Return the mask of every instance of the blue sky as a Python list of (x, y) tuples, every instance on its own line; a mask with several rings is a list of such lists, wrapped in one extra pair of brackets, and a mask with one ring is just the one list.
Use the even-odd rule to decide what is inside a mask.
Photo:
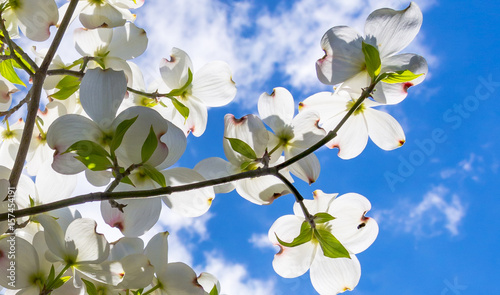
[[(327, 193), (357, 192), (367, 197), (373, 205), (370, 214), (379, 222), (380, 232), (374, 244), (359, 256), (363, 275), (353, 294), (500, 294), (500, 287), (493, 278), (500, 261), (495, 251), (500, 240), (494, 223), (499, 204), (498, 175), (500, 156), (498, 149), (499, 122), (500, 64), (498, 60), (500, 3), (496, 1), (443, 1), (426, 0), (415, 2), (423, 9), (424, 21), (419, 37), (404, 51), (418, 53), (428, 59), (429, 75), (424, 83), (411, 89), (408, 98), (400, 104), (383, 109), (396, 118), (405, 130), (407, 141), (402, 148), (389, 152), (383, 151), (370, 142), (364, 152), (354, 160), (340, 160), (334, 151), (323, 148), (317, 154), (322, 164), (322, 171), (317, 182), (309, 186), (297, 179), (296, 184), (305, 198), (312, 198), (313, 190), (320, 189)], [(287, 87), (294, 95), (296, 103), (317, 92), (331, 89), (317, 81), (313, 63), (323, 55), (319, 43), (324, 32), (334, 25), (349, 25), (361, 31), (369, 12), (382, 7), (404, 9), (409, 2), (397, 1), (344, 0), (250, 1), (187, 0), (155, 1), (149, 0), (137, 13), (136, 24), (148, 31), (149, 49), (135, 61), (143, 67), (146, 81), (159, 78), (158, 65), (160, 58), (169, 56), (172, 47), (180, 47), (193, 58), (195, 70), (210, 60), (225, 60), (232, 67), (238, 88), (237, 100), (224, 108), (210, 109), (207, 131), (201, 138), (189, 137), (187, 150), (178, 165), (191, 168), (202, 159), (213, 156), (224, 157), (222, 148), (223, 116), (230, 112), (237, 117), (256, 112), (256, 103), (260, 94), (279, 86)], [(271, 263), (276, 250), (262, 238), (276, 219), (285, 214), (292, 214), (293, 196), (283, 196), (270, 206), (253, 205), (233, 192), (217, 196), (208, 214), (196, 219), (182, 219), (164, 208), (160, 222), (145, 238), (165, 229), (171, 233), (169, 250), (171, 261), (185, 261), (200, 271), (210, 271), (221, 280), (224, 294), (314, 294), (308, 274), (296, 279), (282, 279), (273, 271)], [(71, 57), (72, 39), (67, 37), (63, 54), (67, 62)], [(92, 204), (81, 207), (84, 213), (92, 216)], [(90, 188), (81, 184), (75, 195)], [(117, 233), (100, 226), (111, 237)]]
[[(500, 156), (498, 152), (498, 84), (486, 86), (482, 80), (500, 82), (497, 54), (499, 26), (495, 22), (500, 15), (498, 2), (481, 3), (470, 1), (417, 1), (424, 13), (424, 22), (419, 36), (406, 51), (420, 54), (428, 59), (430, 73), (425, 83), (410, 90), (408, 98), (400, 105), (385, 108), (404, 126), (408, 142), (401, 148), (390, 152), (383, 151), (370, 142), (364, 152), (355, 159), (346, 161), (339, 159), (334, 151), (323, 149), (317, 153), (323, 166), (319, 180), (311, 186), (296, 182), (304, 196), (311, 197), (315, 188), (330, 193), (358, 192), (372, 201), (371, 215), (377, 219), (381, 230), (375, 243), (366, 251), (358, 255), (362, 266), (361, 282), (351, 294), (497, 294), (500, 288), (492, 278), (500, 261), (494, 252), (499, 241), (493, 222), (499, 202), (497, 181)], [(325, 30), (334, 25), (350, 25), (361, 31), (366, 16), (374, 9), (382, 7), (403, 9), (408, 3), (400, 1), (321, 1), (251, 2), (246, 8), (244, 3), (201, 1), (200, 7), (191, 11), (177, 10), (178, 17), (171, 20), (167, 17), (153, 20), (166, 26), (161, 44), (180, 47), (190, 53), (198, 67), (210, 59), (225, 59), (235, 70), (235, 80), (239, 88), (238, 101), (222, 109), (212, 109), (209, 113), (209, 133), (199, 138), (189, 138), (194, 150), (187, 151), (180, 163), (191, 168), (197, 161), (210, 156), (222, 156), (223, 114), (232, 113), (238, 117), (256, 111), (255, 104), (260, 93), (272, 91), (272, 87), (285, 86), (293, 93), (297, 103), (311, 94), (328, 88), (318, 82), (314, 74), (314, 61), (322, 55), (318, 42)], [(292, 213), (293, 196), (284, 196), (271, 206), (263, 207), (250, 204), (234, 193), (218, 196), (214, 201), (203, 239), (184, 230), (179, 236), (190, 243), (192, 256), (195, 262), (213, 269), (219, 263), (232, 270), (237, 266), (244, 267), (247, 275), (240, 278), (242, 288), (267, 288), (266, 294), (313, 294), (308, 274), (296, 279), (282, 279), (273, 272), (271, 264), (275, 249), (254, 243), (280, 215)], [(182, 42), (182, 34), (175, 30), (188, 33), (193, 39)], [(244, 294), (237, 289), (222, 289), (233, 294)], [(490, 97), (484, 100), (478, 99), (476, 91)], [(216, 258), (203, 264), (206, 254)], [(242, 48), (235, 43), (249, 43), (250, 48)], [(174, 10), (179, 0), (168, 5)], [(222, 278), (232, 278), (221, 270)], [(239, 40), (225, 43), (226, 38)], [(150, 11), (147, 3), (142, 11)], [(240, 69), (251, 74), (242, 75)], [(140, 12), (137, 23), (141, 23)]]

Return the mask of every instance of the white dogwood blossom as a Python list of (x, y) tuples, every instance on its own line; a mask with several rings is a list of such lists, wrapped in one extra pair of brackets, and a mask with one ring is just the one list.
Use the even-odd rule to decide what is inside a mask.
[[(88, 29), (92, 29), (104, 27), (108, 27), (110, 28), (122, 26), (128, 21), (135, 21), (135, 15), (130, 12), (130, 9), (135, 9), (140, 7), (144, 4), (144, 0), (80, 0), (73, 15), (73, 19), (78, 17), (83, 26)], [(66, 4), (60, 7), (60, 15), (63, 16), (67, 9), (69, 4)]]
[(415, 54), (397, 54), (412, 41), (420, 29), (422, 22), (422, 13), (416, 3), (412, 2), (406, 9), (399, 11), (385, 8), (374, 11), (368, 17), (365, 24), (365, 37), (361, 36), (355, 29), (345, 26), (337, 26), (332, 28), (325, 33), (321, 41), (321, 45), (326, 55), (317, 61), (316, 67), (319, 80), (324, 84), (335, 85), (344, 82), (356, 92), (370, 85), (370, 76), (368, 72), (362, 48), (363, 42), (371, 45), (378, 49), (381, 61), (380, 73), (408, 70), (415, 74), (424, 74), (410, 81), (392, 84), (383, 82), (378, 83), (372, 95), (377, 102), (385, 104), (397, 104), (407, 96), (407, 89), (422, 82), (427, 72), (427, 61), (422, 57)]
[(353, 193), (348, 193), (336, 198), (337, 194), (326, 194), (317, 189), (314, 193), (314, 200), (304, 200), (304, 204), (312, 215), (324, 212), (330, 214), (334, 219), (324, 223), (316, 224), (316, 230), (323, 230), (332, 234), (348, 252), (350, 258), (344, 257), (332, 258), (325, 255), (323, 248), (316, 236), (312, 237), (309, 241), (293, 247), (283, 246), (278, 239), (288, 242), (296, 238), (299, 234), (305, 220), (300, 206), (296, 203), (293, 209), (295, 215), (285, 215), (276, 220), (269, 231), (269, 238), (272, 243), (280, 247), (280, 251), (274, 256), (273, 265), (276, 272), (283, 277), (290, 278), (300, 276), (310, 269), (311, 281), (316, 291), (322, 294), (336, 294), (348, 290), (353, 290), (360, 278), (361, 272), (360, 264), (355, 255), (363, 251), (371, 245), (378, 235), (378, 226), (374, 219), (364, 216), (371, 207), (370, 202), (363, 196)]
[[(265, 93), (260, 96), (258, 103), (259, 114), (262, 119), (274, 132), (270, 139), (271, 142), (276, 142), (275, 146), (271, 143), (273, 150), (269, 151), (271, 157), (280, 156), (284, 150), (285, 160), (289, 159), (305, 150), (313, 144), (317, 142), (325, 136), (324, 130), (318, 126), (319, 116), (317, 112), (309, 112), (305, 111), (300, 113), (294, 117), (294, 101), (290, 92), (284, 88), (279, 87), (274, 89), (270, 95)], [(310, 155), (291, 165), (290, 172), (310, 184), (316, 181), (320, 171), (320, 164), (317, 158), (314, 154)]]
[[(241, 172), (253, 170), (263, 167), (268, 155), (267, 151), (269, 146), (269, 141), (270, 133), (265, 127), (262, 121), (255, 115), (248, 115), (238, 119), (229, 113), (225, 117), (225, 128), (223, 145), (225, 154), (228, 161), (215, 157), (208, 158), (202, 161), (195, 166), (195, 170), (208, 179), (212, 179)], [(277, 198), (282, 195), (289, 193), (288, 188), (277, 177), (270, 175), (258, 177), (242, 179), (222, 186), (216, 187), (216, 192), (224, 193), (230, 191), (235, 188), (239, 195), (251, 202), (259, 205), (270, 204)], [(245, 143), (254, 151), (255, 155), (244, 155), (234, 150), (229, 139), (236, 139)], [(272, 166), (284, 161), (283, 157), (271, 157), (268, 164)], [(287, 177), (291, 179), (290, 174), (286, 171), (282, 171)]]
[[(376, 145), (385, 150), (392, 150), (401, 147), (405, 142), (405, 135), (401, 126), (391, 115), (373, 108), (381, 105), (380, 103), (367, 99), (361, 104), (338, 132), (336, 137), (329, 141), (326, 145), (330, 148), (339, 148), (339, 157), (343, 159), (350, 159), (359, 155), (364, 149), (367, 143), (369, 136)], [(320, 114), (322, 127), (326, 130), (333, 130), (342, 119), (353, 106), (358, 96), (349, 89), (340, 87), (335, 93), (327, 92), (322, 92), (312, 95), (299, 104), (301, 111), (314, 110)], [(356, 137), (351, 135), (356, 133)]]
[(143, 29), (139, 28), (132, 23), (126, 23), (125, 25), (114, 28), (99, 28), (90, 30), (83, 28), (76, 29), (74, 35), (75, 47), (78, 53), (85, 57), (93, 57), (94, 59), (89, 62), (88, 67), (93, 68), (97, 67), (110, 68), (118, 71), (123, 70), (126, 74), (129, 86), (132, 85), (133, 77), (132, 71), (126, 61), (138, 57), (146, 50), (148, 42), (147, 34)]
[[(223, 106), (231, 102), (234, 98), (236, 94), (236, 86), (232, 79), (232, 73), (230, 67), (225, 62), (215, 61), (209, 63), (205, 65), (197, 71), (195, 71), (190, 57), (183, 51), (177, 48), (173, 48), (170, 59), (162, 59), (160, 66), (160, 71), (163, 82), (168, 87), (164, 88), (167, 92), (177, 89), (181, 89), (182, 93), (175, 93), (174, 97), (175, 101), (171, 99), (165, 99), (163, 100), (167, 107), (162, 113), (168, 119), (185, 131), (190, 132), (195, 136), (199, 136), (203, 134), (206, 128), (207, 122), (207, 107), (218, 107)], [(181, 114), (178, 110), (178, 103), (180, 103), (189, 109), (189, 115)], [(187, 86), (190, 76), (192, 80)]]
[(50, 27), (57, 24), (59, 16), (57, 6), (55, 0), (2, 0), (0, 3), (8, 6), (2, 14), (3, 19), (5, 19), (5, 26), (11, 38), (20, 38), (19, 29), (25, 36), (34, 41), (44, 41), (48, 39), (50, 35)]

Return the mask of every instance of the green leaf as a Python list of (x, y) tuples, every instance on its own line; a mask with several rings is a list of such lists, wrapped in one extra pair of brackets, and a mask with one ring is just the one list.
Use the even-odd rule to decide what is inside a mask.
[(138, 117), (137, 115), (136, 117), (126, 120), (122, 121), (117, 127), (113, 136), (112, 140), (110, 144), (110, 150), (112, 154), (113, 154), (116, 149), (120, 146), (122, 141), (125, 134)]
[(61, 154), (63, 154), (72, 152), (76, 152), (79, 156), (83, 156), (96, 155), (104, 157), (110, 157), (110, 154), (100, 145), (92, 141), (88, 140), (82, 140), (72, 144), (66, 151)]
[(94, 154), (90, 154), (92, 155), (84, 156), (75, 156), (75, 158), (82, 162), (87, 168), (93, 171), (101, 171), (106, 170), (113, 167), (113, 165), (110, 160), (106, 157)]
[(82, 278), (81, 279), (84, 283), (86, 287), (86, 291), (88, 295), (98, 295), (97, 290), (94, 284), (93, 283)]
[(6, 79), (12, 83), (15, 84), (24, 85), (22, 86), (26, 87), (25, 83), (21, 80), (14, 69), (13, 62), (9, 59), (10, 60), (5, 60), (1, 62), (0, 63), (0, 74)]
[(55, 276), (55, 272), (54, 265), (51, 265), (51, 268), (49, 272), (49, 275), (48, 275), (46, 284), (49, 285), (51, 285), (53, 280), (54, 280)]
[(217, 287), (215, 283), (214, 286), (210, 292), (209, 295), (218, 295), (219, 293), (217, 289)]
[(135, 291), (131, 290), (133, 295), (142, 295), (142, 294), (144, 290), (142, 287), (141, 289), (139, 289)]
[(61, 100), (65, 100), (66, 99), (76, 92), (80, 87), (80, 83), (81, 83), (80, 79), (78, 77), (70, 76), (68, 75), (61, 79), (56, 86), (56, 88), (60, 90), (49, 96), (55, 99)]
[(72, 278), (71, 277), (71, 276), (60, 277), (57, 281), (56, 280), (52, 286), (52, 289), (56, 289), (59, 288), (65, 283)]
[[(15, 54), (19, 59), (27, 68), (31, 70), (32, 73), (35, 73), (35, 71), (27, 61), (23, 58), (21, 54), (16, 51), (15, 50)], [(12, 60), (13, 66), (16, 68), (23, 69), (15, 60)]]
[(319, 243), (322, 249), (325, 256), (332, 258), (350, 258), (349, 252), (346, 249), (328, 230), (322, 229), (314, 229), (314, 236)]
[(190, 112), (189, 108), (187, 107), (178, 100), (176, 98), (172, 97), (171, 100), (174, 106), (179, 113), (183, 116), (186, 121), (188, 117)]
[(178, 89), (174, 89), (171, 91), (166, 95), (167, 97), (176, 96), (180, 96), (184, 94), (184, 93), (188, 88), (192, 82), (193, 78), (193, 75), (190, 68), (188, 68), (188, 78), (186, 82), (182, 87)]
[(246, 157), (253, 160), (257, 159), (256, 153), (255, 152), (248, 144), (241, 140), (236, 138), (231, 138), (225, 137), (225, 139), (229, 140), (231, 146), (233, 150)]
[(304, 221), (301, 226), (301, 230), (299, 236), (298, 236), (291, 242), (290, 243), (282, 241), (275, 233), (275, 235), (279, 243), (284, 246), (289, 247), (294, 247), (305, 243), (311, 241), (311, 240), (313, 236), (313, 231), (308, 222)]
[(83, 65), (84, 60), (83, 56), (82, 58), (75, 60), (71, 65), (64, 67), (67, 69), (71, 69), (77, 65)]
[(334, 217), (329, 214), (324, 212), (321, 212), (314, 215), (314, 221), (316, 224), (320, 224), (325, 223), (334, 219), (336, 218)]
[(135, 185), (130, 179), (127, 175), (126, 177), (123, 177), (120, 182), (125, 183), (131, 185), (135, 187)]
[(424, 74), (419, 74), (417, 75), (413, 73), (409, 70), (406, 70), (402, 71), (397, 71), (393, 73), (388, 73), (384, 74), (387, 76), (380, 81), (391, 84), (408, 82), (413, 80), (423, 75)]
[(362, 51), (365, 57), (366, 68), (371, 78), (373, 79), (380, 74), (381, 66), (381, 61), (379, 53), (377, 49), (373, 46), (364, 42), (362, 42)]
[(144, 164), (142, 167), (145, 174), (162, 187), (166, 187), (166, 181), (164, 175), (160, 172), (154, 167), (148, 164)]
[(153, 128), (153, 126), (151, 125), (149, 133), (141, 148), (141, 157), (142, 163), (144, 163), (148, 161), (153, 154), (156, 149), (158, 145), (158, 140)]

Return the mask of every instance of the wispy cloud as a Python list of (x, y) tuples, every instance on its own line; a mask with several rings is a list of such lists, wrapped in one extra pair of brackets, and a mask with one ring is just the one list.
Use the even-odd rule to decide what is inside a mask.
[(249, 240), (249, 243), (253, 245), (254, 247), (265, 250), (271, 250), (269, 249), (275, 250), (279, 250), (270, 242), (267, 234), (258, 234), (254, 233)]
[(443, 169), (440, 173), (441, 179), (448, 179), (452, 177), (457, 177), (461, 179), (467, 178), (471, 178), (475, 181), (480, 181), (480, 176), (485, 170), (485, 166), (483, 157), (478, 155), (474, 153), (470, 153), (468, 158), (462, 160), (453, 167)]
[(374, 218), (384, 227), (391, 228), (413, 234), (420, 237), (441, 235), (445, 231), (454, 236), (459, 234), (459, 226), (466, 215), (467, 206), (460, 198), (457, 194), (450, 193), (449, 189), (443, 186), (436, 186), (425, 194), (420, 202), (416, 203), (411, 202), (409, 198), (401, 201), (393, 208), (374, 212)]
[(275, 288), (275, 283), (272, 279), (264, 280), (252, 278), (244, 265), (226, 260), (220, 253), (213, 251), (205, 253), (206, 263), (202, 269), (216, 276), (220, 282), (223, 294), (234, 294), (245, 295), (262, 294), (271, 295), (276, 293)]
[[(146, 72), (146, 78), (158, 77), (158, 64), (161, 57), (168, 57), (172, 47), (178, 47), (189, 53), (193, 60), (195, 69), (212, 60), (223, 60), (229, 63), (240, 91), (237, 99), (245, 105), (251, 107), (256, 103), (259, 94), (265, 91), (270, 92), (266, 85), (275, 75), (279, 75), (284, 83), (304, 92), (319, 91), (330, 88), (319, 83), (315, 71), (315, 61), (323, 55), (319, 43), (322, 36), (330, 27), (337, 25), (351, 25), (362, 34), (365, 19), (372, 10), (383, 7), (404, 8), (409, 2), (397, 1), (378, 1), (356, 0), (350, 1), (304, 0), (295, 1), (290, 7), (278, 7), (273, 11), (252, 1), (241, 1), (228, 3), (206, 0), (173, 0), (161, 8), (155, 2), (148, 2), (138, 12), (137, 24), (145, 28), (150, 40), (149, 47), (145, 55), (139, 59), (140, 64), (151, 70)], [(430, 52), (419, 37), (407, 50), (422, 53)], [(419, 1), (422, 8), (429, 6), (433, 1)]]

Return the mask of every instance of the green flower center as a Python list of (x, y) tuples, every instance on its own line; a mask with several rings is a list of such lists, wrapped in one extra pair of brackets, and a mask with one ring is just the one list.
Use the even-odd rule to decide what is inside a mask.
[(19, 0), (9, 0), (9, 4), (12, 9), (15, 10), (20, 8), (21, 6), (21, 1)]
[(92, 5), (103, 5), (105, 2), (105, 0), (88, 0), (88, 2)]
[[(353, 115), (357, 115), (362, 114), (365, 110), (366, 108), (363, 102), (354, 112)], [(347, 102), (346, 106), (347, 110), (349, 110), (353, 107), (356, 102), (355, 100), (350, 100), (352, 101)]]

